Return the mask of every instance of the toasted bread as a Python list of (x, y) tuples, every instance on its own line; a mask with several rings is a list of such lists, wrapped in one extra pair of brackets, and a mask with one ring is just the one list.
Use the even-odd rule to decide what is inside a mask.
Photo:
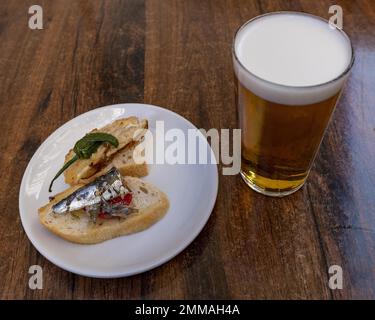
[(115, 154), (107, 164), (103, 164), (102, 168), (90, 177), (80, 179), (76, 182), (79, 184), (86, 184), (94, 180), (98, 177), (104, 174), (114, 167), (119, 171), (122, 176), (143, 177), (148, 175), (148, 165), (144, 162), (139, 164), (134, 161), (133, 155), (134, 149), (137, 145), (136, 143), (130, 143), (130, 144)]
[[(133, 151), (136, 144), (140, 142), (148, 126), (147, 120), (139, 120), (136, 116), (117, 120), (99, 129), (95, 129), (90, 132), (102, 132), (111, 134), (118, 139), (119, 143), (117, 148), (112, 146), (107, 143), (102, 144), (95, 153), (93, 153), (89, 159), (80, 159), (76, 161), (64, 171), (65, 182), (70, 185), (74, 185), (91, 181), (108, 167), (116, 166), (119, 171), (124, 174), (134, 176), (142, 176), (147, 175), (147, 164), (137, 164), (129, 158), (124, 164), (123, 155), (128, 157), (129, 153)], [(72, 148), (65, 157), (65, 163), (71, 159), (75, 154)], [(116, 162), (117, 166), (113, 163), (111, 166), (112, 161)]]
[(69, 195), (83, 185), (76, 185), (56, 195), (53, 200), (43, 207), (39, 209), (39, 217), (40, 221), (44, 226), (57, 235), (71, 242), (83, 244), (92, 244), (102, 242), (117, 237), (141, 231), (148, 228), (155, 223), (165, 215), (169, 207), (169, 202), (166, 195), (151, 184), (134, 177), (123, 177), (127, 187), (131, 190), (133, 197), (132, 204), (138, 211), (130, 214), (125, 218), (97, 219), (96, 223), (90, 221), (88, 214), (84, 210), (79, 210), (69, 213), (59, 215), (52, 212), (52, 206)]

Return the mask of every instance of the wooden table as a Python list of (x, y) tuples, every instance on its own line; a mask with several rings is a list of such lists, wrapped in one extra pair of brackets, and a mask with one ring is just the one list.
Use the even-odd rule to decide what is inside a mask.
[[(111, 280), (89, 279), (61, 270), (42, 257), (28, 240), (21, 225), (18, 207), (18, 192), (23, 172), (36, 149), (54, 130), (77, 115), (97, 107), (120, 102), (145, 102), (165, 107), (179, 113), (201, 128), (237, 128), (231, 56), (231, 41), (236, 28), (248, 19), (265, 12), (280, 10), (305, 11), (328, 18), (328, 8), (332, 1), (179, 0), (37, 1), (44, 9), (44, 30), (28, 29), (28, 9), (35, 1), (4, 0), (0, 2), (0, 123), (1, 137), (0, 174), (0, 297), (4, 299), (18, 298), (109, 299), (183, 299), (187, 298), (240, 299), (318, 299), (375, 298), (375, 4), (372, 0), (334, 1), (344, 8), (344, 28), (351, 37), (356, 51), (356, 64), (324, 140), (308, 181), (302, 190), (286, 198), (274, 199), (262, 196), (248, 189), (238, 176), (221, 176), (217, 202), (209, 222), (195, 241), (173, 260), (154, 270), (133, 277)], [(44, 273), (44, 290), (30, 290), (28, 268), (36, 264), (42, 266)], [(330, 265), (342, 266), (344, 281), (342, 290), (331, 290), (328, 285)]]

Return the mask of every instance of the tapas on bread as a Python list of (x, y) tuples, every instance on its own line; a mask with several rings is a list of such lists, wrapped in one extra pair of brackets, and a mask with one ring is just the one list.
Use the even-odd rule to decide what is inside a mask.
[(168, 197), (161, 191), (149, 183), (138, 178), (148, 174), (147, 163), (136, 163), (133, 159), (133, 150), (143, 139), (147, 125), (147, 120), (139, 120), (136, 116), (117, 120), (102, 128), (93, 130), (78, 141), (65, 157), (65, 163), (52, 180), (50, 186), (50, 192), (54, 182), (63, 173), (67, 184), (71, 185), (68, 189), (50, 198), (49, 203), (39, 209), (39, 220), (48, 229), (57, 235), (72, 242), (84, 244), (93, 244), (146, 229), (163, 217), (169, 209)]

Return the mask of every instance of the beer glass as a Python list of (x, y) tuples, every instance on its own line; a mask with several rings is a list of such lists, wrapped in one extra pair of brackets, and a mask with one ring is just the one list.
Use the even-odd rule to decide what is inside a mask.
[(234, 38), (232, 50), (235, 78), (237, 112), (241, 131), (242, 152), (241, 177), (252, 189), (265, 195), (281, 197), (297, 191), (305, 182), (340, 94), (354, 62), (354, 54), (350, 40), (344, 32), (320, 17), (298, 12), (275, 12), (256, 17), (239, 28)]

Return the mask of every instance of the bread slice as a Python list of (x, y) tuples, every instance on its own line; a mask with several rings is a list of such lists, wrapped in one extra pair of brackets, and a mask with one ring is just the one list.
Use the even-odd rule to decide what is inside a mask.
[[(73, 185), (85, 182), (100, 171), (105, 167), (110, 164), (112, 160), (116, 157), (117, 153), (123, 150), (130, 144), (134, 150), (135, 145), (141, 141), (145, 133), (148, 126), (147, 120), (140, 120), (136, 117), (130, 117), (128, 118), (119, 119), (101, 128), (92, 130), (91, 132), (102, 132), (111, 134), (117, 138), (119, 142), (119, 146), (116, 148), (107, 143), (103, 143), (98, 149), (89, 159), (80, 159), (76, 161), (64, 171), (65, 182), (70, 185)], [(144, 174), (146, 164), (142, 164), (143, 168), (135, 168), (139, 166), (132, 161), (130, 173), (126, 168), (122, 169), (122, 165), (119, 169), (119, 171), (133, 175), (133, 171), (138, 170)], [(71, 159), (75, 154), (72, 148), (65, 157), (65, 163)]]
[(80, 179), (76, 182), (79, 184), (86, 184), (93, 181), (98, 177), (107, 173), (113, 166), (119, 171), (122, 176), (143, 177), (148, 175), (148, 167), (145, 162), (140, 164), (136, 163), (133, 158), (134, 150), (138, 143), (130, 143), (130, 144), (115, 154), (111, 160), (107, 164), (103, 164), (102, 168), (90, 177)]
[(60, 215), (52, 213), (52, 206), (69, 195), (83, 185), (76, 185), (56, 195), (53, 200), (43, 207), (39, 209), (39, 217), (40, 221), (44, 226), (57, 235), (71, 242), (83, 244), (92, 244), (102, 242), (117, 237), (145, 230), (162, 218), (166, 213), (169, 207), (169, 202), (167, 196), (161, 191), (152, 185), (138, 178), (132, 177), (123, 177), (124, 182), (133, 194), (132, 206), (139, 211), (130, 214), (125, 218), (97, 219), (96, 223), (91, 222), (87, 213), (82, 210), (78, 210), (70, 213)]

